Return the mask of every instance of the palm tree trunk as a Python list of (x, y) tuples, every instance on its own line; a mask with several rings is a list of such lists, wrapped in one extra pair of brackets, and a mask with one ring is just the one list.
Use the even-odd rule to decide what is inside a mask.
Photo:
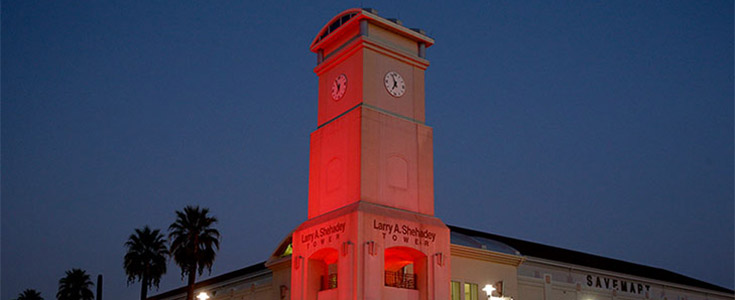
[(140, 299), (142, 300), (146, 300), (147, 296), (148, 284), (148, 278), (144, 275), (141, 281), (141, 294)]
[(194, 289), (196, 274), (196, 267), (194, 267), (190, 269), (188, 276), (188, 283), (187, 296), (187, 300), (193, 300), (194, 298)]

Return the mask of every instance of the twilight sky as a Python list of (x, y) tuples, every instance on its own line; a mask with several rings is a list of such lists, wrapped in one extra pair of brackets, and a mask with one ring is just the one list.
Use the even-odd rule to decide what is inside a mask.
[[(2, 1), (2, 8), (1, 299), (11, 299), (27, 287), (39, 290), (46, 299), (54, 299), (59, 278), (70, 268), (83, 268), (94, 277), (104, 274), (105, 300), (138, 298), (139, 283), (126, 287), (122, 261), (126, 237), (145, 224), (165, 230), (174, 219), (174, 211), (190, 204), (209, 207), (218, 220), (223, 242), (211, 275), (218, 275), (265, 260), (281, 239), (306, 219), (308, 178), (309, 134), (316, 129), (317, 78), (312, 70), (317, 59), (307, 48), (319, 29), (333, 16), (350, 7), (375, 7), (383, 17), (399, 17), (407, 27), (421, 27), (437, 42), (427, 51), (431, 65), (426, 74), (427, 123), (434, 128), (436, 213), (446, 223), (670, 270), (733, 289), (734, 242), (733, 199), (733, 1), (573, 1), (486, 1), (363, 1), (213, 1), (72, 1)], [(157, 293), (183, 285), (178, 268), (172, 261)]]

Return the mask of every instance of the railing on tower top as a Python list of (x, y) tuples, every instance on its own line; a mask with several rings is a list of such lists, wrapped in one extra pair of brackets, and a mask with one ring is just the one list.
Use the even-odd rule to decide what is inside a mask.
[(399, 272), (385, 271), (385, 286), (400, 288), (407, 289), (416, 289), (416, 274)]
[(333, 289), (337, 288), (337, 274), (330, 274), (325, 276), (321, 276), (321, 289), (319, 290), (326, 290)]

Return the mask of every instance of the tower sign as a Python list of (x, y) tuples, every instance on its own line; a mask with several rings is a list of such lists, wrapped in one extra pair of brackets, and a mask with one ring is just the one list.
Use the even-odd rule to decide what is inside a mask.
[(425, 124), (424, 73), (429, 64), (425, 57), (426, 49), (435, 42), (421, 31), (404, 27), (400, 21), (382, 18), (371, 9), (349, 9), (332, 18), (319, 32), (309, 48), (317, 54), (317, 65), (314, 70), (319, 77), (317, 129), (311, 134), (308, 220), (294, 231), (291, 276), (291, 299), (449, 299), (449, 257), (450, 241), (449, 230), (434, 214), (432, 129)]

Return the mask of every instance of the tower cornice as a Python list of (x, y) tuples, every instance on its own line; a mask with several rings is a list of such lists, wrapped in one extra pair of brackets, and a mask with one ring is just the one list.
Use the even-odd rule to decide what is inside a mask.
[(334, 67), (356, 52), (364, 48), (370, 49), (376, 52), (380, 53), (421, 69), (426, 70), (430, 64), (428, 60), (414, 55), (405, 51), (391, 47), (385, 43), (375, 39), (365, 36), (358, 36), (341, 48), (342, 51), (336, 51), (333, 55), (327, 56), (323, 62), (319, 64), (314, 68), (314, 72), (319, 76), (324, 72)]

